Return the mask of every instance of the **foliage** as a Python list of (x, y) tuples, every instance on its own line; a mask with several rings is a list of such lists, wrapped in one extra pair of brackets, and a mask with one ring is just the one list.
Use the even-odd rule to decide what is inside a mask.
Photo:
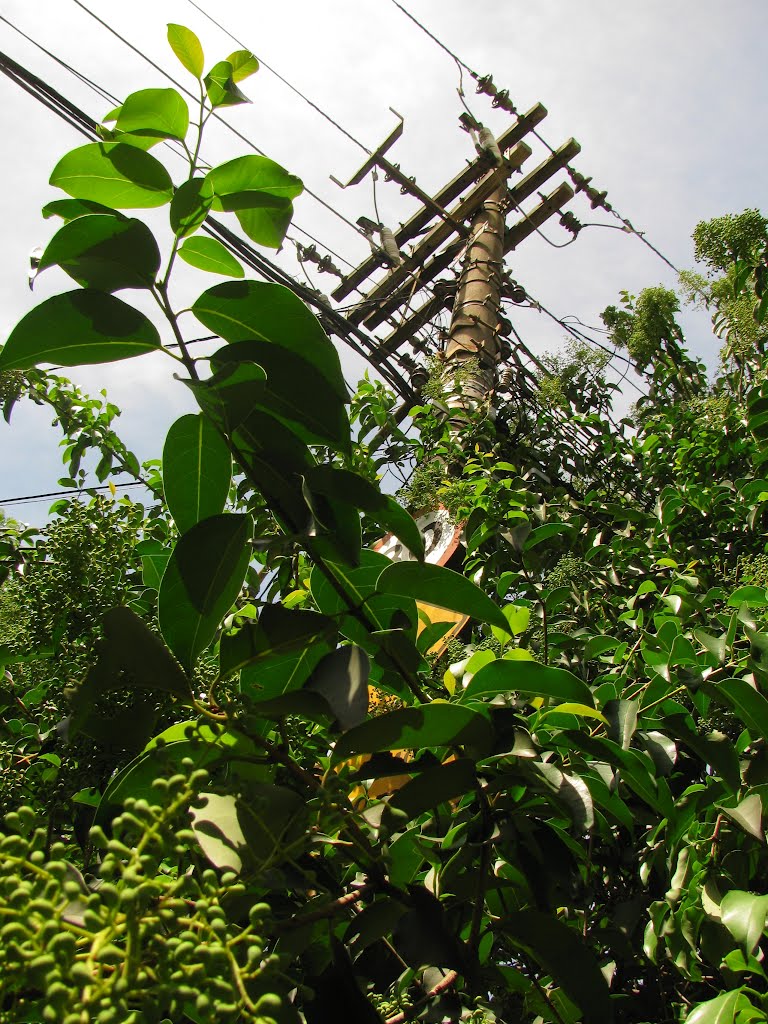
[[(551, 366), (563, 385), (555, 403), (537, 381), (514, 380), (494, 422), (483, 409), (469, 410), (459, 432), (438, 402), (410, 409), (413, 430), (399, 428), (391, 394), (368, 380), (350, 405), (335, 349), (318, 322), (289, 290), (240, 276), (209, 287), (182, 314), (173, 303), (175, 257), (216, 274), (229, 260), (197, 235), (211, 210), (233, 215), (257, 244), (279, 247), (302, 185), (268, 158), (247, 156), (208, 170), (200, 158), (203, 129), (214, 107), (244, 102), (239, 83), (259, 65), (241, 50), (205, 71), (203, 48), (189, 29), (168, 27), (172, 50), (200, 86), (200, 107), (194, 117), (175, 90), (141, 90), (105, 119), (101, 141), (64, 155), (51, 179), (70, 196), (45, 208), (63, 220), (40, 263), (63, 270), (79, 287), (44, 301), (20, 320), (0, 353), (0, 371), (31, 376), (39, 363), (107, 362), (157, 351), (174, 361), (201, 410), (172, 425), (162, 452), (163, 511), (152, 517), (133, 506), (74, 508), (40, 542), (5, 524), (7, 662), (13, 674), (32, 670), (46, 694), (58, 677), (57, 657), (81, 672), (62, 723), (41, 737), (34, 710), (18, 719), (19, 693), (3, 693), (2, 749), (17, 766), (41, 763), (55, 782), (62, 767), (57, 734), (80, 746), (66, 794), (29, 786), (4, 825), (0, 906), (0, 1019), (12, 1023), (171, 1020), (176, 1024), (433, 1020), (727, 1024), (768, 1020), (768, 985), (764, 968), (768, 867), (764, 826), (768, 721), (768, 594), (764, 581), (768, 394), (760, 348), (746, 350), (709, 385), (702, 365), (685, 352), (675, 293), (652, 287), (603, 314), (614, 341), (625, 346), (649, 385), (633, 422), (614, 423), (600, 365), (578, 352)], [(377, 484), (384, 458), (423, 468), (411, 504), (432, 495), (465, 523), (463, 549), (449, 567), (426, 564), (415, 522)], [(730, 285), (764, 325), (764, 257), (731, 248)], [(121, 210), (167, 207), (174, 241), (164, 256), (144, 225)], [(150, 149), (162, 138), (184, 140), (189, 176), (177, 185)], [(66, 441), (119, 450), (99, 407)], [(191, 315), (222, 341), (211, 359), (195, 358), (188, 344)], [(112, 293), (142, 289), (156, 300), (157, 323)], [(372, 544), (391, 532), (415, 557), (394, 563)], [(430, 619), (430, 605), (467, 619), (458, 638)], [(81, 755), (88, 746), (101, 753), (98, 772)]]

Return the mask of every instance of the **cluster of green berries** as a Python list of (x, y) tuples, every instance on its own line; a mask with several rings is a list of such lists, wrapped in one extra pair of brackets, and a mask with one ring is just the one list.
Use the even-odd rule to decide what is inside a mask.
[(582, 587), (587, 581), (590, 572), (584, 561), (571, 554), (564, 554), (545, 578), (545, 585), (551, 589), (567, 586)]
[[(46, 830), (36, 828), (35, 813), (25, 807), (5, 817), (6, 834), (0, 840), (0, 1024), (37, 1020), (44, 1024), (159, 1024), (169, 1018), (177, 1021), (186, 1013), (201, 1024), (235, 1021), (251, 1024), (272, 1024), (281, 1000), (270, 991), (277, 958), (265, 954), (262, 923), (270, 908), (260, 902), (249, 906), (246, 888), (234, 873), (199, 867), (195, 834), (188, 826), (188, 809), (209, 777), (205, 771), (193, 771), (191, 761), (185, 774), (154, 781), (159, 804), (127, 799), (123, 813), (113, 821), (111, 838), (95, 827), (90, 838), (102, 856), (97, 878), (87, 885), (78, 870), (64, 859), (65, 847), (58, 843), (45, 855)], [(237, 906), (237, 921), (227, 911)]]
[(370, 1002), (384, 1021), (403, 1012), (408, 1012), (414, 1005), (413, 997), (409, 989), (398, 993), (393, 987), (383, 994), (374, 992), (369, 995)]

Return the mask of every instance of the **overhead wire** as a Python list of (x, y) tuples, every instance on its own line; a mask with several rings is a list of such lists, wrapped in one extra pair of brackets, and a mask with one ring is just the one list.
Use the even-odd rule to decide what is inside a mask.
[[(444, 51), (462, 68), (468, 72), (472, 78), (479, 82), (482, 77), (464, 61), (397, 0), (390, 1), (424, 33)], [(627, 231), (637, 237), (660, 259), (679, 275), (680, 271), (662, 252), (647, 239), (645, 232), (636, 229), (629, 220), (621, 216), (612, 206), (607, 210), (626, 227)], [(534, 128), (530, 133), (552, 154), (556, 153), (555, 148)], [(564, 245), (572, 244), (569, 242)]]
[[(339, 336), (369, 362), (367, 350), (372, 353), (377, 347), (376, 342), (359, 328), (347, 322), (345, 318), (319, 300), (316, 295), (256, 250), (247, 242), (210, 216), (202, 228), (238, 254), (242, 260), (269, 280), (284, 284), (327, 317), (334, 325)], [(51, 86), (5, 54), (0, 53), (0, 69), (35, 98), (90, 138), (97, 138), (98, 123)], [(413, 392), (403, 376), (390, 364), (378, 363), (377, 368), (386, 381), (407, 400), (413, 397)]]
[[(130, 49), (156, 70), (187, 96), (197, 101), (197, 97), (181, 83), (111, 26), (92, 11), (80, 0), (73, 0), (73, 2)], [(364, 235), (363, 231), (351, 220), (311, 189), (305, 185), (303, 190), (316, 201), (358, 234)], [(249, 138), (243, 134), (214, 110), (213, 117), (255, 152), (260, 155), (265, 156), (264, 152)]]
[[(289, 81), (275, 69), (265, 62), (261, 56), (254, 54), (261, 65), (331, 124), (348, 139), (367, 154), (371, 155), (371, 150), (369, 149), (330, 115)], [(187, 0), (187, 2), (239, 46), (252, 52), (248, 47), (223, 25), (209, 14), (205, 9), (193, 0)]]
[(114, 483), (103, 485), (98, 485), (80, 488), (64, 489), (58, 491), (6, 498), (0, 498), (0, 506), (35, 502), (75, 494), (89, 493), (93, 491), (101, 491), (122, 489), (130, 487), (141, 486), (146, 487), (147, 485), (141, 481), (129, 481), (122, 483)]

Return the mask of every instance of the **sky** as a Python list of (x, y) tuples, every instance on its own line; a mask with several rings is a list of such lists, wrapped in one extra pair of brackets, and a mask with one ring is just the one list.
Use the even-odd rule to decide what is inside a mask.
[[(761, 0), (584, 0), (474, 0), (403, 0), (403, 4), (479, 74), (491, 73), (523, 112), (539, 101), (550, 111), (539, 131), (555, 149), (573, 135), (583, 148), (574, 163), (676, 267), (692, 267), (691, 232), (698, 221), (749, 207), (768, 209), (766, 192), (768, 81), (763, 68), (768, 6)], [(3, 0), (0, 16), (120, 99), (133, 90), (170, 84), (140, 56), (145, 55), (190, 88), (195, 82), (176, 61), (166, 41), (167, 21), (192, 27), (203, 43), (209, 68), (242, 43), (372, 150), (398, 122), (390, 107), (406, 118), (402, 137), (388, 156), (432, 195), (474, 156), (470, 137), (460, 129), (457, 64), (388, 0), (295, 0), (290, 4), (194, 0), (239, 41), (235, 43), (188, 0), (134, 0), (129, 4), (87, 0), (87, 7), (138, 48), (134, 53), (72, 0)], [(30, 293), (27, 283), (28, 253), (54, 233), (39, 207), (62, 194), (47, 184), (51, 169), (65, 152), (87, 141), (2, 75), (0, 82), (0, 131), (5, 146), (0, 175), (4, 200), (0, 253), (0, 342), (32, 306), (72, 284), (60, 270), (50, 268)], [(590, 226), (566, 249), (533, 236), (509, 257), (507, 266), (529, 293), (555, 314), (599, 326), (599, 313), (625, 289), (635, 293), (649, 285), (675, 286), (675, 273), (634, 236)], [(342, 192), (328, 176), (347, 181), (365, 158), (361, 150), (264, 67), (242, 87), (253, 103), (226, 111), (225, 119), (350, 220), (375, 214), (370, 180)], [(159, 457), (168, 425), (191, 407), (186, 388), (172, 378), (174, 363), (155, 354), (113, 365), (73, 369), (69, 375), (92, 394), (104, 388), (122, 411), (117, 430), (141, 459)], [(30, 524), (44, 523), (50, 501), (10, 503), (8, 499), (54, 491), (64, 470), (50, 411), (23, 401), (0, 429), (0, 509)], [(112, 106), (0, 20), (0, 49), (99, 119)], [(367, 241), (305, 193), (296, 202), (293, 236), (307, 242), (297, 228), (310, 232), (351, 265), (369, 254)], [(515, 308), (511, 319), (527, 345), (538, 353), (559, 348), (565, 331), (532, 308)], [(714, 369), (719, 346), (705, 313), (689, 311), (682, 317), (690, 348)], [(378, 202), (382, 221), (396, 228), (418, 205), (393, 183), (378, 182)], [(223, 124), (213, 123), (203, 148), (208, 163), (216, 164), (250, 151)], [(510, 115), (492, 108), (464, 73), (465, 100), (476, 117), (500, 134), (510, 123)], [(214, 280), (191, 268), (180, 275), (173, 299), (182, 307)], [(617, 222), (577, 196), (568, 206), (581, 221)], [(346, 378), (353, 384), (366, 369), (361, 359), (342, 349)], [(275, 259), (290, 273), (302, 276), (290, 242)], [(559, 246), (571, 237), (552, 218), (543, 230), (548, 239)], [(152, 212), (147, 221), (163, 242), (167, 239), (166, 212)], [(179, 181), (184, 168), (172, 152), (154, 149)], [(335, 279), (314, 273), (314, 283), (328, 294)], [(522, 169), (529, 172), (546, 154), (539, 146)], [(134, 291), (120, 294), (148, 311)]]

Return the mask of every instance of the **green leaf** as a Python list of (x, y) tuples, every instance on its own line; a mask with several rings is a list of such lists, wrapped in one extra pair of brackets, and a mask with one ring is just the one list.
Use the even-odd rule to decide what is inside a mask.
[(117, 209), (134, 208), (149, 208), (165, 205), (173, 198), (173, 185), (166, 169), (156, 158), (134, 147), (119, 143), (93, 143), (75, 149), (64, 156), (55, 167), (50, 179), (50, 184), (60, 188), (74, 198), (94, 201)]
[(204, 80), (206, 91), (212, 108), (250, 103), (250, 101), (235, 84), (233, 65), (228, 61), (222, 61), (215, 64)]
[(77, 282), (83, 286), (111, 292), (124, 288), (150, 288), (154, 283), (160, 267), (160, 253), (154, 237), (148, 228), (139, 220), (125, 218), (120, 215), (92, 214), (78, 217), (63, 226), (49, 243), (40, 259), (38, 273), (53, 265), (58, 265)]
[(293, 201), (304, 189), (300, 179), (266, 157), (252, 155), (237, 158), (213, 169), (207, 177), (215, 192), (214, 209), (235, 213), (245, 233), (258, 244), (274, 248), (281, 246), (293, 213)]
[(423, 559), (425, 543), (413, 518), (391, 496), (383, 494), (378, 488), (356, 473), (329, 465), (322, 465), (314, 468), (307, 474), (306, 479), (311, 490), (319, 492), (334, 502), (349, 502), (376, 522), (379, 526), (395, 535), (416, 558)]
[(227, 57), (227, 61), (232, 67), (232, 77), (235, 82), (239, 82), (244, 80), (259, 70), (259, 61), (253, 53), (244, 49), (240, 49), (235, 51)]
[(169, 215), (171, 227), (177, 237), (183, 238), (197, 230), (205, 220), (210, 210), (214, 198), (212, 188), (207, 178), (191, 178), (177, 188), (171, 201)]
[(232, 461), (227, 444), (208, 418), (201, 414), (188, 414), (176, 420), (169, 430), (164, 445), (162, 466), (164, 491), (169, 510), (181, 535), (202, 520), (222, 512), (228, 495), (231, 477)]
[(174, 88), (152, 88), (131, 93), (122, 104), (115, 126), (118, 131), (154, 138), (184, 140), (189, 127), (189, 111), (185, 100)]
[(180, 538), (168, 563), (158, 595), (158, 620), (165, 640), (184, 667), (190, 672), (197, 657), (213, 640), (222, 619), (232, 605), (240, 590), (251, 558), (252, 518), (247, 515), (221, 514), (200, 521)]
[(580, 833), (593, 827), (595, 821), (593, 801), (586, 783), (576, 775), (565, 774), (555, 765), (547, 762), (529, 761), (530, 769), (540, 776), (551, 792), (555, 794), (565, 807), (573, 822), (574, 826)]
[(734, 807), (719, 806), (723, 812), (749, 834), (761, 842), (765, 842), (765, 833), (762, 823), (762, 801), (759, 793), (751, 793), (744, 798)]
[(415, 602), (377, 592), (377, 583), (383, 569), (391, 564), (387, 558), (375, 551), (362, 550), (359, 566), (351, 567), (335, 562), (326, 561), (325, 565), (347, 597), (346, 601), (319, 567), (315, 566), (310, 576), (310, 590), (319, 610), (328, 616), (340, 616), (339, 628), (341, 633), (371, 653), (375, 653), (377, 648), (368, 631), (356, 618), (349, 614), (349, 608), (362, 608), (370, 621), (374, 630), (386, 630), (392, 627), (394, 621), (404, 613), (413, 625), (411, 631), (415, 636), (415, 626), (417, 618)]
[(609, 989), (598, 963), (578, 932), (555, 918), (535, 910), (524, 910), (510, 913), (499, 922), (501, 928), (517, 947), (529, 953), (576, 1004), (581, 1011), (584, 1024), (609, 1024), (613, 1017)]
[(230, 794), (222, 795), (211, 793), (199, 794), (204, 803), (191, 809), (192, 826), (203, 853), (216, 869), (225, 869), (239, 873), (242, 869), (247, 847), (246, 841), (239, 819), (236, 797)]
[(720, 701), (725, 703), (731, 707), (755, 737), (760, 736), (768, 739), (768, 700), (748, 683), (740, 679), (728, 679), (707, 686), (707, 690)]
[(122, 216), (111, 208), (95, 202), (76, 199), (61, 199), (52, 201), (42, 208), (42, 215), (46, 219), (56, 216), (67, 222), (74, 220), (80, 217), (96, 214), (115, 216)]
[(603, 707), (603, 712), (608, 722), (607, 734), (609, 738), (618, 744), (624, 749), (628, 749), (637, 725), (639, 706), (638, 702), (631, 700), (608, 700)]
[(205, 271), (235, 278), (241, 278), (246, 276), (242, 266), (222, 243), (213, 238), (207, 237), (188, 238), (178, 250), (179, 257), (192, 266)]
[(384, 820), (390, 818), (393, 832), (401, 832), (404, 824), (428, 810), (435, 808), (448, 801), (461, 796), (473, 789), (476, 783), (476, 770), (474, 761), (468, 758), (459, 758), (452, 761), (430, 767), (408, 782), (392, 796), (388, 803)]
[(751, 607), (764, 606), (768, 604), (768, 596), (765, 588), (754, 586), (743, 586), (735, 590), (729, 597), (727, 603), (729, 607), (738, 607), (742, 604), (746, 604)]
[(28, 369), (41, 363), (58, 363), (66, 366), (110, 362), (133, 357), (159, 348), (161, 343), (157, 330), (145, 315), (114, 296), (98, 291), (80, 289), (49, 298), (26, 314), (12, 331), (0, 354), (0, 370)]
[(253, 663), (274, 660), (274, 655), (281, 655), (335, 639), (337, 629), (333, 619), (309, 610), (287, 609), (279, 604), (264, 606), (257, 622), (248, 622), (235, 633), (224, 633), (220, 645), (220, 667), (222, 678)]
[(281, 285), (251, 281), (221, 283), (204, 292), (192, 306), (192, 312), (202, 324), (228, 342), (260, 340), (279, 346), (303, 358), (329, 383), (340, 399), (348, 402), (348, 394), (344, 382), (338, 353), (315, 317), (292, 291)]
[(692, 1012), (686, 1016), (684, 1024), (734, 1024), (738, 1005), (741, 995), (741, 990), (734, 990), (722, 994), (712, 999), (697, 1005)]
[(196, 34), (188, 28), (179, 24), (169, 23), (167, 34), (168, 41), (174, 53), (182, 65), (199, 81), (202, 77), (204, 66), (204, 55), (202, 46)]
[(500, 608), (478, 587), (464, 576), (445, 567), (406, 561), (391, 564), (383, 571), (377, 583), (377, 590), (381, 593), (389, 593), (424, 601), (449, 610), (461, 613), (507, 630), (508, 622)]
[(367, 654), (360, 647), (351, 645), (341, 647), (327, 655), (319, 662), (305, 686), (306, 690), (324, 696), (334, 714), (340, 730), (346, 731), (358, 725), (366, 719), (368, 713), (369, 697), (368, 680), (370, 672), (370, 664)]
[(768, 895), (755, 895), (751, 893), (732, 889), (722, 899), (720, 905), (721, 921), (736, 941), (740, 943), (747, 958), (754, 953), (765, 929), (768, 906)]
[(127, 685), (157, 692), (169, 693), (188, 702), (190, 695), (189, 682), (157, 634), (152, 632), (138, 615), (126, 607), (116, 607), (105, 613), (102, 619), (104, 639), (99, 651), (98, 674), (100, 687), (105, 690), (121, 688)]
[(531, 661), (515, 661), (497, 660), (480, 669), (470, 682), (462, 696), (462, 701), (473, 699), (490, 699), (500, 694), (516, 692), (582, 704), (594, 708), (594, 699), (588, 686), (566, 669), (547, 666)]
[(229, 344), (211, 356), (211, 367), (215, 375), (210, 384), (218, 386), (219, 378), (226, 371), (232, 374), (238, 366), (253, 363), (261, 367), (266, 376), (265, 380), (243, 381), (238, 395), (233, 389), (236, 380), (226, 380), (228, 405), (238, 398), (249, 409), (260, 408), (278, 418), (293, 428), (300, 427), (296, 432), (306, 443), (328, 444), (333, 448), (348, 451), (350, 446), (350, 428), (343, 400), (325, 379), (317, 375), (312, 364), (302, 357), (270, 342), (254, 340)]
[(465, 744), (487, 753), (493, 740), (491, 726), (484, 716), (466, 707), (437, 700), (428, 704), (399, 709), (373, 718), (344, 734), (335, 746), (331, 760), (336, 763), (358, 754), (405, 749), (418, 749)]
[(502, 607), (502, 612), (507, 620), (509, 626), (505, 631), (497, 627), (492, 627), (492, 634), (500, 642), (505, 642), (513, 636), (519, 636), (528, 628), (530, 621), (530, 608), (523, 605), (508, 604)]
[(172, 551), (163, 545), (159, 540), (147, 539), (137, 544), (134, 549), (135, 553), (140, 556), (142, 564), (142, 577), (144, 585), (155, 590), (159, 590), (161, 580)]

